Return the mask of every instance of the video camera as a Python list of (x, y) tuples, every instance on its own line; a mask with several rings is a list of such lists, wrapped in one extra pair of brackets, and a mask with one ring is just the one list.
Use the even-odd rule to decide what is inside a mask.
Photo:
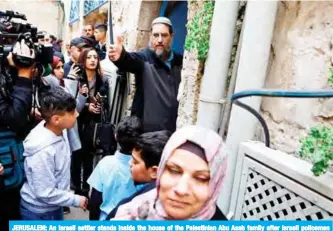
[[(35, 60), (29, 57), (25, 57), (13, 54), (13, 61), (17, 67), (29, 67), (36, 63), (37, 70), (42, 70), (42, 66), (45, 66), (53, 62), (53, 49), (52, 45), (46, 46), (38, 43), (38, 39), (43, 35), (38, 34), (38, 28), (26, 22), (26, 16), (17, 12), (0, 10), (0, 92), (2, 96), (6, 96), (12, 89), (13, 84), (13, 80), (11, 76), (11, 67), (10, 67), (6, 57), (13, 51), (13, 47), (17, 41), (24, 39), (25, 43), (29, 48), (34, 50), (35, 54)], [(18, 22), (11, 20), (15, 18), (23, 21)], [(35, 78), (40, 77), (42, 71), (40, 71)], [(39, 83), (39, 80), (35, 81)]]

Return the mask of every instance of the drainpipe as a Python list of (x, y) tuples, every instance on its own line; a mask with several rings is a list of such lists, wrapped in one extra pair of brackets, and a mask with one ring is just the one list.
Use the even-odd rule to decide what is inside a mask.
[(214, 13), (211, 27), (210, 42), (210, 47), (207, 60), (205, 66), (205, 72), (201, 84), (197, 123), (199, 125), (207, 127), (217, 131), (219, 127), (220, 118), (223, 101), (225, 94), (226, 83), (232, 48), (235, 31), (239, 5), (239, 1), (215, 1)]
[(58, 6), (58, 33), (57, 38), (62, 39), (63, 39), (63, 32), (65, 17), (64, 3), (60, 0), (59, 0), (56, 2)]
[(79, 4), (80, 9), (79, 14), (79, 32), (75, 32), (77, 33), (76, 37), (80, 37), (83, 31), (85, 22), (84, 21), (84, 2), (86, 1), (80, 1), (80, 6)]
[(231, 99), (235, 89), (237, 76), (237, 72), (239, 64), (240, 54), (242, 42), (243, 28), (244, 28), (243, 23), (240, 34), (237, 48), (236, 55), (233, 67), (228, 90), (225, 105), (222, 111), (221, 116), (222, 120), (221, 125), (219, 131), (219, 135), (223, 137), (227, 127), (230, 117), (232, 103)]
[[(270, 48), (274, 29), (275, 21), (278, 5), (278, 1), (248, 1), (244, 22), (244, 28), (238, 73), (236, 82), (235, 93), (247, 89), (258, 89), (264, 86), (269, 58)], [(231, 194), (238, 194), (239, 185), (234, 185), (234, 178), (236, 171), (236, 165), (239, 143), (250, 140), (253, 138), (257, 122), (253, 115), (242, 109), (233, 105), (231, 113), (229, 130), (226, 142), (226, 150), (228, 153), (228, 168), (225, 181), (218, 202), (218, 204), (222, 211), (230, 217), (232, 217), (236, 207), (236, 201), (231, 201)], [(257, 97), (243, 99), (242, 101), (256, 110), (260, 110), (261, 99)]]

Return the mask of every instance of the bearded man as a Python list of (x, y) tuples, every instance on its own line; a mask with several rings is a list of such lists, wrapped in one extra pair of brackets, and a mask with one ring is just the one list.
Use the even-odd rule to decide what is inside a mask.
[(160, 17), (155, 19), (152, 23), (149, 47), (139, 52), (127, 52), (122, 45), (122, 38), (118, 35), (116, 43), (110, 46), (108, 53), (109, 59), (121, 70), (127, 72), (135, 73), (136, 90), (132, 106), (132, 114), (142, 119), (145, 132), (149, 132), (163, 130), (168, 130), (172, 132), (176, 130), (176, 123), (178, 108), (177, 94), (181, 78), (182, 63), (183, 57), (171, 50), (173, 38), (173, 27), (171, 22), (168, 18)]

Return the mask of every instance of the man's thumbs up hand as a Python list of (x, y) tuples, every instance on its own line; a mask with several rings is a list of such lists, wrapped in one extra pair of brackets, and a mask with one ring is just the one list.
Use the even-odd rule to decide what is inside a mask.
[(118, 45), (122, 46), (123, 44), (123, 36), (118, 35), (116, 38), (116, 45)]
[(117, 61), (119, 59), (122, 52), (123, 46), (123, 37), (121, 36), (117, 36), (116, 39), (115, 44), (110, 45), (108, 53), (109, 59), (112, 61)]

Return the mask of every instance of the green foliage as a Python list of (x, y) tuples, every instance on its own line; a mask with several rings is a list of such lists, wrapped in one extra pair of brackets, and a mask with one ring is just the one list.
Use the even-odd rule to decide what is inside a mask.
[(331, 66), (329, 69), (329, 74), (328, 83), (332, 84), (333, 82), (333, 69)]
[[(315, 127), (311, 128), (309, 134), (301, 140), (300, 157), (310, 159), (313, 163), (312, 171), (316, 177), (326, 172), (330, 166), (331, 162), (333, 159), (333, 127), (328, 127), (323, 126), (321, 127)], [(333, 68), (330, 66), (329, 71), (328, 83), (333, 85)]]
[(210, 29), (213, 17), (214, 7), (214, 1), (206, 1), (202, 9), (197, 12), (193, 19), (188, 22), (186, 26), (188, 31), (185, 43), (185, 50), (190, 51), (197, 51), (198, 55), (198, 60), (203, 62), (206, 58), (208, 53), (209, 47)]
[(330, 163), (333, 159), (333, 128), (325, 127), (315, 127), (310, 130), (308, 135), (301, 140), (301, 145), (300, 154), (302, 158), (307, 158), (311, 160), (314, 164), (312, 168), (312, 172), (313, 172), (315, 176), (319, 176), (327, 171), (330, 165)]

